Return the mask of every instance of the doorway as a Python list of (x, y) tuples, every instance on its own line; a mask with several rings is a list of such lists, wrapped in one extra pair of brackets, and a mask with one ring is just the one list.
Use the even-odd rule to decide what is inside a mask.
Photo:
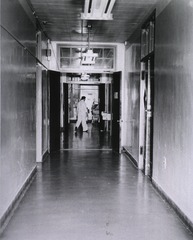
[(48, 73), (49, 77), (49, 84), (50, 110), (49, 108), (50, 114), (50, 152), (56, 151), (60, 149), (60, 72), (53, 71), (49, 71)]
[(120, 150), (120, 125), (121, 119), (120, 121), (121, 113), (121, 103), (120, 98), (121, 80), (121, 72), (116, 72), (113, 74), (112, 89), (112, 147), (114, 151), (119, 152)]
[(154, 72), (154, 59), (155, 58), (151, 57), (146, 60), (146, 61), (142, 62), (142, 69), (143, 67), (142, 76), (143, 81), (142, 88), (143, 86), (142, 97), (142, 114), (143, 118), (141, 118), (141, 135), (142, 139), (140, 153), (143, 157), (142, 162), (143, 167), (142, 168), (145, 174), (151, 177), (152, 176), (153, 162), (153, 94)]
[[(66, 95), (68, 94), (68, 114), (63, 114), (63, 116), (68, 116), (68, 127), (64, 127), (61, 133), (61, 149), (66, 150), (72, 149), (76, 150), (93, 149), (111, 149), (110, 127), (103, 118), (102, 116), (105, 111), (110, 109), (109, 94), (110, 84), (98, 84), (68, 83), (68, 92)], [(82, 96), (87, 97), (85, 102), (88, 110), (87, 122), (88, 126), (88, 133), (82, 132), (81, 125), (76, 133), (74, 131), (77, 118), (77, 105), (79, 101)], [(67, 104), (64, 103), (63, 102), (63, 110)], [(63, 96), (63, 101), (67, 97)], [(63, 90), (63, 95), (66, 92)], [(64, 119), (63, 122), (67, 122)]]
[[(97, 85), (89, 85), (83, 84), (85, 85), (79, 84), (68, 84), (68, 102), (69, 108), (68, 107), (69, 114), (68, 112), (69, 118), (69, 123), (77, 122), (76, 121), (77, 117), (77, 105), (82, 96), (85, 96), (86, 98), (85, 102), (88, 110), (87, 122), (100, 122), (99, 111), (99, 86)], [(93, 109), (95, 110), (93, 114)]]

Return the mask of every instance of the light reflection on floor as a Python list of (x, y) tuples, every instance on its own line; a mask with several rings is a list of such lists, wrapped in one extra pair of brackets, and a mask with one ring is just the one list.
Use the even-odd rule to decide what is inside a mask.
[(81, 128), (79, 129), (78, 129), (77, 133), (74, 132), (75, 126), (72, 122), (69, 126), (68, 131), (62, 132), (61, 137), (61, 150), (73, 149), (74, 150), (81, 150), (90, 149), (88, 150), (94, 149), (92, 150), (101, 149), (111, 149), (111, 137), (109, 132), (101, 131), (100, 130), (98, 124), (96, 123), (93, 124), (91, 123), (88, 124), (88, 132), (82, 132)]

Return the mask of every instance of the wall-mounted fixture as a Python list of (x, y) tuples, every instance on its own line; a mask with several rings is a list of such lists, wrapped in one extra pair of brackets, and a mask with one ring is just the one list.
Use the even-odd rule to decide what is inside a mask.
[(51, 49), (46, 49), (46, 55), (47, 57), (51, 57)]
[(49, 39), (47, 42), (47, 45), (46, 54), (48, 61), (49, 61), (51, 57), (51, 43)]
[(115, 0), (85, 0), (84, 11), (84, 13), (81, 13), (81, 19), (90, 20), (113, 20), (113, 16), (111, 12), (115, 3)]

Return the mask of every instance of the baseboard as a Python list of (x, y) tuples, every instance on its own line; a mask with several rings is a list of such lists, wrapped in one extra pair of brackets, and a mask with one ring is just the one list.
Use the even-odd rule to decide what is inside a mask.
[(157, 183), (152, 179), (152, 184), (157, 191), (160, 195), (174, 210), (179, 217), (189, 229), (192, 233), (193, 231), (193, 222), (191, 221), (190, 220), (182, 211), (167, 195)]
[(19, 205), (19, 204), (23, 198), (28, 189), (33, 181), (37, 170), (37, 167), (35, 166), (25, 181), (22, 187), (8, 208), (3, 215), (0, 220), (0, 236), (11, 219), (15, 211)]
[[(192, 233), (193, 231), (193, 224), (192, 222), (181, 210), (166, 194), (153, 179), (151, 179), (152, 183), (152, 184), (162, 198), (171, 206), (179, 217), (189, 229)], [(127, 150), (123, 146), (123, 148), (122, 152), (128, 156), (128, 157), (136, 168), (138, 168), (138, 164), (137, 162)]]
[(138, 163), (128, 151), (127, 149), (123, 147), (122, 152), (126, 154), (129, 158), (130, 160), (137, 169), (138, 167)]
[(43, 155), (42, 160), (42, 162), (46, 161), (49, 155), (49, 151), (47, 150), (46, 150)]
[(49, 159), (50, 154), (48, 150), (47, 150), (43, 153), (42, 158), (42, 162), (37, 162), (37, 170), (40, 170), (41, 172), (44, 163)]

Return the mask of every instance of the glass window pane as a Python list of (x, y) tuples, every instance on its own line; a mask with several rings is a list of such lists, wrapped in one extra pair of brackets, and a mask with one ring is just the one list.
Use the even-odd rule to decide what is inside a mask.
[(81, 55), (81, 48), (72, 48), (72, 50), (71, 48), (72, 52), (71, 56), (72, 58), (76, 57), (80, 57)]
[(66, 67), (70, 67), (70, 58), (61, 58), (60, 61), (60, 66), (61, 68)]
[(104, 59), (103, 69), (104, 68), (105, 69), (109, 69), (113, 68), (113, 59)]
[(112, 48), (105, 48), (104, 51), (104, 58), (113, 58), (114, 57), (114, 53)]
[(102, 58), (103, 56), (103, 49), (99, 48), (93, 48), (93, 52), (98, 54), (98, 58)]
[(80, 67), (80, 63), (81, 59), (79, 57), (77, 58), (72, 58), (71, 61), (71, 66), (69, 66), (74, 68), (75, 67), (79, 68)]
[(79, 47), (75, 48), (72, 48), (71, 51), (71, 57), (75, 57), (79, 56), (80, 58), (82, 52), (83, 53), (84, 52), (88, 49), (85, 47)]
[(70, 48), (60, 48), (60, 56), (63, 57), (70, 57)]
[(103, 67), (103, 59), (99, 58), (96, 58), (94, 67), (98, 69), (100, 68), (101, 70)]

